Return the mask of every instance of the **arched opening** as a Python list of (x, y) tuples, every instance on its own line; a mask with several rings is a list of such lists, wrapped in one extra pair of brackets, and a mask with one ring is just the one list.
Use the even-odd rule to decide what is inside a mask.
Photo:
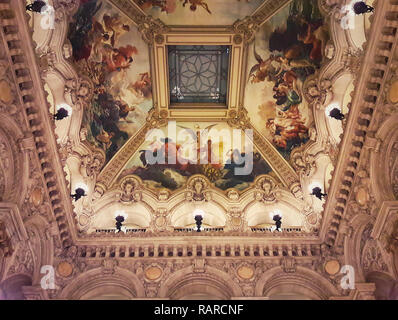
[(126, 205), (120, 203), (116, 203), (107, 206), (104, 208), (98, 211), (93, 220), (90, 231), (100, 230), (107, 229), (115, 229), (116, 232), (115, 224), (116, 222), (115, 218), (118, 213), (122, 213), (126, 214), (126, 218), (123, 223), (123, 227), (127, 229), (136, 229), (147, 228), (149, 225), (151, 220), (151, 216), (149, 211), (143, 204), (139, 203), (134, 203)]
[(338, 296), (339, 294), (336, 288), (327, 278), (312, 270), (298, 266), (297, 265), (295, 273), (287, 273), (280, 267), (276, 267), (266, 272), (256, 283), (256, 296), (260, 296), (267, 297), (271, 300), (326, 300), (333, 296)]
[(303, 217), (299, 210), (292, 205), (284, 202), (277, 202), (273, 204), (268, 205), (261, 202), (257, 202), (249, 207), (247, 210), (246, 217), (249, 227), (265, 228), (274, 226), (273, 215), (278, 214), (282, 216), (282, 228), (291, 228), (296, 227), (298, 228), (303, 226)]
[(288, 284), (282, 284), (271, 289), (266, 295), (270, 300), (320, 300), (320, 297), (315, 294), (314, 292), (307, 288), (296, 284), (292, 285)]
[(378, 272), (372, 272), (366, 275), (366, 281), (371, 283), (375, 283), (376, 287), (375, 294), (375, 300), (398, 300), (398, 282), (394, 280), (391, 276), (384, 273)]
[(230, 289), (226, 285), (221, 282), (214, 279), (199, 278), (187, 277), (174, 285), (168, 292), (168, 298), (175, 300), (228, 300), (231, 298)]
[(200, 209), (204, 214), (202, 227), (221, 227), (225, 226), (226, 222), (226, 216), (224, 212), (220, 207), (213, 203), (209, 202), (198, 205), (193, 203), (187, 202), (177, 208), (172, 214), (171, 219), (171, 224), (175, 227), (194, 227), (195, 223), (194, 214), (195, 210)]
[(11, 277), (5, 280), (0, 286), (0, 298), (6, 300), (25, 300), (25, 297), (23, 291), (23, 287), (26, 286), (31, 286), (32, 284), (32, 280), (30, 276), (19, 274)]
[(103, 285), (105, 286), (96, 287), (82, 295), (79, 299), (82, 300), (131, 300), (134, 296), (132, 295), (130, 291), (125, 288), (115, 285)]

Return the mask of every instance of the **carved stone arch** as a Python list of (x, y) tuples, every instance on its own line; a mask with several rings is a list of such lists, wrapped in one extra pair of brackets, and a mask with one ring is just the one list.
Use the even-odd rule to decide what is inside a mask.
[(23, 292), (23, 287), (32, 285), (32, 280), (30, 275), (22, 274), (16, 274), (11, 276), (5, 280), (0, 284), (0, 300), (26, 300)]
[(366, 275), (366, 281), (375, 284), (376, 288), (375, 293), (375, 300), (398, 300), (398, 282), (388, 274), (381, 272), (371, 272)]
[(287, 273), (283, 271), (282, 267), (278, 266), (271, 269), (264, 273), (258, 281), (255, 288), (255, 296), (267, 296), (275, 294), (294, 293), (307, 296), (308, 298), (316, 300), (326, 300), (333, 296), (339, 295), (337, 289), (325, 278), (319, 273), (303, 267), (297, 266), (296, 272), (292, 273)]
[[(381, 143), (379, 150), (371, 153), (370, 162), (370, 175), (372, 183), (372, 189), (375, 195), (375, 199), (379, 202), (398, 199), (398, 116), (397, 114), (390, 117), (380, 128), (376, 135), (376, 144)], [(394, 185), (396, 189), (396, 191), (394, 195)]]
[(114, 274), (108, 274), (104, 273), (102, 268), (93, 269), (83, 273), (78, 276), (63, 289), (59, 296), (60, 299), (75, 300), (91, 298), (92, 299), (105, 294), (121, 294), (128, 298), (145, 297), (145, 290), (141, 282), (135, 274), (128, 270), (116, 267)]
[(195, 273), (192, 266), (185, 268), (177, 271), (170, 275), (160, 286), (158, 296), (162, 298), (180, 299), (191, 294), (208, 294), (225, 300), (234, 297), (239, 297), (243, 295), (241, 289), (228, 274), (215, 268), (208, 266), (205, 267), (205, 273)]
[[(250, 213), (252, 209), (260, 205), (264, 207), (278, 207), (282, 205), (284, 208), (290, 207), (290, 209), (296, 209), (301, 218), (301, 213), (305, 203), (293, 196), (293, 194), (285, 188), (277, 185), (276, 181), (271, 177), (267, 175), (258, 177), (255, 181), (255, 189), (252, 189), (251, 201), (245, 204), (242, 208), (242, 218), (251, 226), (255, 226), (250, 224), (250, 217), (254, 215)], [(289, 209), (285, 211), (291, 212)], [(254, 216), (258, 216), (255, 213)]]

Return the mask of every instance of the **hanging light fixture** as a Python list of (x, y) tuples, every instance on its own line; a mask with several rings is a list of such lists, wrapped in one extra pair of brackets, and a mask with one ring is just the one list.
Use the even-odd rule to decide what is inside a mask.
[(353, 4), (353, 9), (356, 15), (364, 14), (369, 12), (373, 12), (374, 10), (375, 9), (371, 6), (367, 5), (365, 1), (358, 1)]
[(45, 1), (39, 0), (34, 0), (33, 3), (30, 4), (26, 6), (26, 11), (36, 12), (37, 13), (41, 13), (42, 9), (47, 5)]

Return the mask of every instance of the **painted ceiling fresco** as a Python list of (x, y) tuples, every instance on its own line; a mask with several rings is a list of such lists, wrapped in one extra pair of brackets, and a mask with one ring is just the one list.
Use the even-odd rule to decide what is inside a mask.
[(264, 1), (262, 0), (176, 0), (134, 0), (147, 14), (160, 19), (166, 24), (171, 25), (231, 25), (237, 20), (252, 14)]
[(80, 6), (69, 26), (68, 38), (73, 48), (73, 59), (77, 72), (91, 79), (95, 86), (90, 108), (84, 110), (82, 125), (87, 131), (87, 138), (89, 142), (105, 151), (108, 161), (117, 151), (144, 123), (149, 109), (152, 107), (152, 92), (148, 49), (137, 29), (124, 17), (106, 1), (96, 0), (80, 0)]
[(316, 0), (295, 0), (263, 25), (256, 35), (254, 43), (249, 46), (248, 77), (245, 95), (245, 105), (248, 110), (250, 118), (253, 124), (278, 150), (288, 161), (293, 149), (307, 142), (309, 138), (309, 128), (313, 121), (313, 114), (303, 96), (303, 85), (305, 81), (319, 70), (324, 60), (323, 51), (329, 36), (328, 27), (324, 23)]
[[(172, 139), (167, 127), (162, 128), (163, 134), (151, 137), (144, 143), (130, 160), (119, 176), (119, 180), (128, 175), (137, 175), (150, 187), (155, 189), (164, 188), (175, 190), (183, 186), (187, 181), (189, 177), (195, 174), (201, 174), (205, 176), (217, 187), (223, 190), (231, 188), (242, 190), (247, 189), (257, 176), (267, 174), (276, 177), (269, 165), (254, 148), (253, 152), (252, 169), (249, 174), (236, 174), (235, 168), (244, 167), (247, 160), (243, 160), (245, 156), (245, 140), (244, 135), (237, 132), (241, 138), (236, 138), (231, 128), (225, 123), (208, 123), (176, 122), (176, 134)], [(165, 155), (165, 163), (147, 164), (146, 150), (157, 155), (161, 154)], [(208, 156), (208, 164), (196, 161), (187, 162), (179, 159), (202, 159)], [(169, 163), (169, 154), (176, 154), (180, 154), (181, 158), (175, 157), (176, 161)], [(208, 130), (208, 134), (204, 135), (202, 130)]]

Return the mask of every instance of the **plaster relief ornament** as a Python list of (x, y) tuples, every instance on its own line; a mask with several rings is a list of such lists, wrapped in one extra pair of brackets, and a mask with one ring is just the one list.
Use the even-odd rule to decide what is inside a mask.
[(9, 275), (13, 274), (24, 273), (29, 274), (33, 274), (34, 268), (34, 261), (32, 253), (28, 246), (28, 243), (23, 243), (19, 248), (16, 253), (16, 257), (14, 261), (12, 266), (9, 269), (8, 273)]
[(333, 43), (333, 42), (330, 41), (326, 44), (325, 49), (325, 55), (328, 59), (332, 60), (335, 54), (336, 50), (336, 49)]
[(308, 80), (305, 84), (304, 83), (305, 87), (304, 92), (305, 96), (310, 103), (316, 106), (317, 109), (320, 109), (324, 105), (331, 99), (332, 95), (332, 89), (331, 91), (332, 84), (329, 79), (324, 79), (319, 82), (319, 85), (317, 79)]
[(315, 172), (317, 167), (316, 164), (315, 157), (314, 155), (302, 152), (293, 152), (291, 160), (293, 165), (300, 175), (305, 177), (309, 177)]
[(151, 265), (145, 269), (145, 279), (151, 281), (161, 280), (160, 279), (163, 273), (162, 268), (155, 264), (153, 264)]
[(255, 271), (251, 265), (246, 264), (242, 264), (241, 266), (237, 268), (237, 275), (243, 280), (249, 280), (253, 278), (255, 274)]
[[(357, 183), (353, 190), (355, 194), (355, 203), (350, 203), (354, 210), (361, 211), (366, 214), (371, 214), (372, 205), (374, 202), (374, 198), (372, 194), (371, 187), (371, 181), (368, 172), (365, 170), (360, 170), (357, 174)], [(359, 209), (354, 207), (359, 206)]]
[(117, 266), (118, 265), (118, 261), (116, 260), (105, 259), (104, 261), (103, 259), (103, 264), (102, 273), (105, 274), (114, 274)]
[(168, 212), (166, 208), (161, 208), (156, 211), (155, 212), (153, 217), (151, 221), (151, 229), (150, 227), (148, 231), (153, 232), (162, 232), (170, 230), (170, 231), (174, 230), (172, 226), (171, 228), (169, 225)]
[(305, 215), (304, 222), (303, 231), (309, 233), (313, 232), (317, 232), (320, 225), (320, 224), (322, 217), (321, 213), (317, 212), (314, 212), (312, 205), (307, 203), (304, 209), (303, 208), (304, 217)]
[(297, 263), (295, 258), (291, 257), (286, 257), (282, 258), (280, 263), (282, 268), (285, 273), (295, 273), (296, 271)]
[(95, 176), (99, 174), (103, 164), (105, 160), (105, 156), (101, 153), (97, 153), (92, 156), (90, 155), (86, 155), (82, 157), (81, 166), (81, 174), (86, 177), (95, 178)]
[(188, 186), (191, 190), (187, 192), (186, 197), (188, 201), (200, 202), (204, 201), (208, 201), (210, 197), (208, 192), (204, 191), (207, 186), (207, 184), (205, 180), (201, 178), (196, 178), (191, 181)]
[(242, 217), (242, 213), (241, 209), (237, 207), (238, 208), (231, 208), (228, 213), (227, 230), (238, 231), (244, 231), (248, 229), (247, 221)]
[(122, 194), (120, 200), (122, 202), (135, 202), (140, 200), (140, 193), (136, 191), (138, 187), (138, 183), (135, 179), (129, 178), (124, 180), (121, 184)]
[(257, 186), (257, 190), (260, 190), (256, 192), (255, 196), (258, 201), (261, 201), (267, 204), (270, 204), (276, 202), (276, 196), (275, 192), (277, 187), (276, 186), (275, 182), (272, 180), (267, 178), (263, 178), (258, 181)]
[(11, 239), (9, 237), (7, 233), (5, 223), (1, 221), (0, 222), (0, 259), (4, 258), (2, 257), (7, 257), (12, 255), (13, 251), (11, 243)]
[(239, 193), (235, 190), (229, 190), (227, 193), (227, 198), (228, 196), (229, 200), (235, 201), (239, 200)]
[(377, 240), (371, 239), (366, 243), (363, 251), (362, 260), (362, 264), (364, 271), (369, 272), (373, 271), (388, 272), (388, 267), (384, 260), (381, 249), (379, 248)]
[(389, 253), (393, 253), (397, 251), (398, 249), (398, 220), (393, 223), (391, 233), (388, 234), (384, 236), (385, 240), (385, 250)]
[(78, 106), (78, 103), (82, 103), (84, 104), (88, 102), (92, 97), (94, 91), (94, 87), (89, 79), (81, 78), (77, 78), (79, 79), (70, 79), (65, 82), (65, 93), (69, 93), (71, 97), (72, 102)]
[(165, 190), (160, 190), (158, 193), (158, 200), (161, 201), (167, 201), (169, 198), (170, 194), (168, 190), (164, 189)]

